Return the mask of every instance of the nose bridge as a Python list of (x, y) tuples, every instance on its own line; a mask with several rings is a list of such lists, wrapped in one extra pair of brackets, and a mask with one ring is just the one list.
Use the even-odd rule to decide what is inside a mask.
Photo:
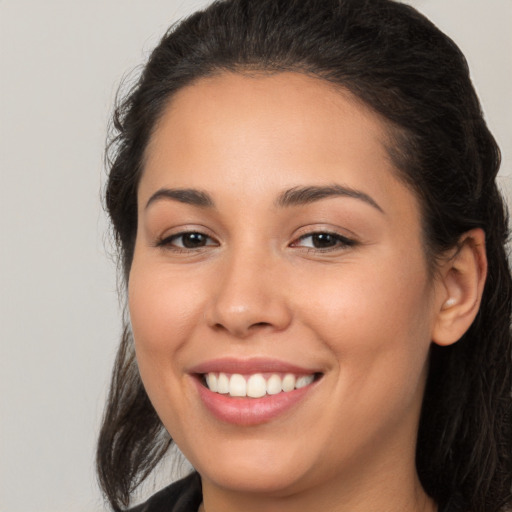
[(220, 266), (215, 289), (207, 314), (208, 323), (214, 328), (223, 329), (238, 337), (244, 337), (261, 328), (280, 330), (284, 329), (289, 323), (291, 317), (283, 287), (283, 275), (280, 271), (279, 257), (274, 254), (269, 247), (247, 241), (230, 249)]

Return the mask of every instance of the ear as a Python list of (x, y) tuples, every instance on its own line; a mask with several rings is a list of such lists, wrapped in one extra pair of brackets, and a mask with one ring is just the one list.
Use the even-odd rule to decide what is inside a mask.
[(442, 346), (446, 346), (457, 342), (469, 328), (477, 315), (480, 305), (487, 272), (487, 260), (485, 246), (485, 234), (483, 230), (478, 228), (465, 233), (461, 238), (455, 252), (451, 254), (441, 266), (438, 278), (439, 291), (436, 295), (436, 316), (432, 334), (432, 342)]

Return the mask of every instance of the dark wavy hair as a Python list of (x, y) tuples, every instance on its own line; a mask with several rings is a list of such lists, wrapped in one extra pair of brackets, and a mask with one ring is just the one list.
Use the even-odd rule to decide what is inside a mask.
[[(420, 199), (427, 256), (435, 268), (436, 255), (456, 246), (462, 234), (476, 227), (485, 229), (489, 270), (480, 310), (470, 329), (455, 345), (444, 347), (433, 345), (417, 443), (417, 470), (425, 491), (441, 504), (449, 501), (454, 510), (465, 512), (498, 512), (511, 505), (512, 472), (511, 381), (511, 278), (505, 248), (508, 222), (504, 204), (495, 181), (500, 162), (499, 150), (485, 123), (464, 56), (455, 43), (412, 7), (390, 0), (221, 0), (170, 28), (155, 49), (136, 84), (116, 108), (107, 155), (109, 174), (106, 190), (106, 206), (111, 219), (125, 285), (132, 261), (137, 227), (137, 188), (144, 165), (144, 153), (157, 121), (175, 92), (206, 76), (227, 71), (240, 73), (293, 71), (319, 77), (348, 90), (386, 120), (394, 144), (388, 148), (400, 178)], [(97, 463), (100, 484), (114, 511), (128, 506), (131, 493), (150, 474), (172, 443), (148, 398), (138, 372), (129, 324), (125, 322), (98, 444)]]

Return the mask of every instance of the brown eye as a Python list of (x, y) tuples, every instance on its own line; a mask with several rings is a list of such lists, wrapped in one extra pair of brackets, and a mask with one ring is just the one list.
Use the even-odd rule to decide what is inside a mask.
[(188, 248), (192, 248), (190, 249), (201, 247), (207, 245), (208, 237), (200, 233), (187, 233), (179, 236), (181, 237), (183, 247)]
[(183, 232), (171, 236), (164, 239), (157, 244), (160, 246), (168, 246), (183, 249), (197, 249), (208, 246), (217, 245), (217, 244), (211, 237), (199, 232)]
[(311, 236), (313, 246), (316, 248), (326, 248), (336, 246), (339, 240), (333, 235), (328, 233), (320, 233)]
[(295, 246), (309, 248), (315, 250), (324, 250), (342, 248), (355, 245), (355, 241), (335, 233), (323, 232), (319, 232), (317, 233), (312, 233), (302, 236), (292, 245)]

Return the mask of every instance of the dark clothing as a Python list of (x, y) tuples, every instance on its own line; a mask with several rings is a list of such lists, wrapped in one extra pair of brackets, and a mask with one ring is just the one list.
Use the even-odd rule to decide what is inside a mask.
[(202, 500), (202, 494), (201, 481), (197, 472), (195, 472), (185, 478), (178, 481), (163, 489), (152, 496), (148, 501), (129, 510), (129, 512), (197, 512)]
[[(176, 482), (160, 491), (151, 497), (148, 501), (129, 510), (128, 512), (196, 512), (202, 501), (202, 494), (201, 481), (198, 474), (195, 472), (185, 478)], [(440, 506), (438, 512), (454, 512), (450, 506)]]

